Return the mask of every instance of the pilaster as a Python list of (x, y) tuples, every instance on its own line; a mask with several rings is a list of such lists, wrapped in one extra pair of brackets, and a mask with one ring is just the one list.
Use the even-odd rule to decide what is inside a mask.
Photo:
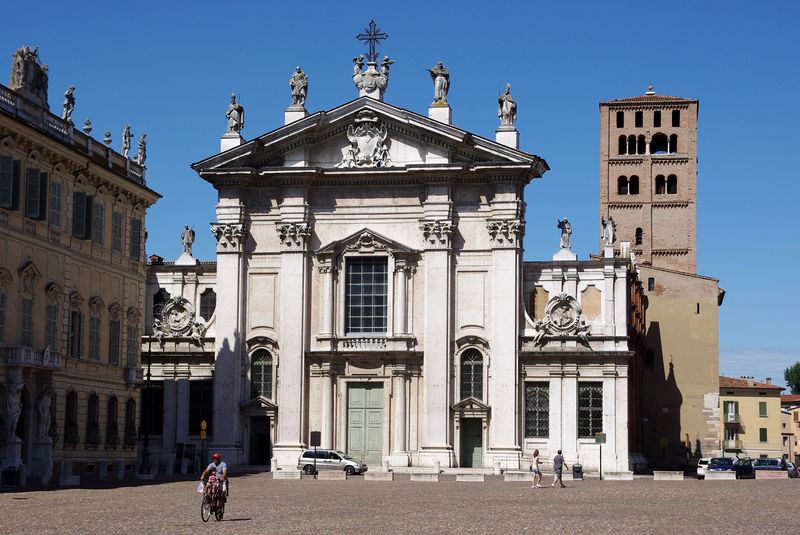
[(409, 464), (409, 456), (407, 444), (407, 434), (406, 430), (407, 422), (407, 398), (406, 394), (407, 372), (404, 366), (392, 371), (392, 394), (393, 398), (392, 403), (392, 416), (393, 426), (392, 431), (393, 439), (389, 462), (391, 466), (407, 467)]

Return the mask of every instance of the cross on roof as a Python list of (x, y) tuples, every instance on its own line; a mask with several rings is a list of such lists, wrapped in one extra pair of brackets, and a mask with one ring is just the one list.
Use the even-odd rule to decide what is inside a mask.
[(356, 35), (356, 39), (367, 42), (369, 47), (369, 51), (366, 56), (368, 62), (377, 62), (378, 54), (376, 50), (376, 45), (379, 40), (384, 40), (388, 38), (388, 34), (380, 30), (373, 19), (369, 23), (368, 27), (364, 29), (364, 33), (360, 33)]

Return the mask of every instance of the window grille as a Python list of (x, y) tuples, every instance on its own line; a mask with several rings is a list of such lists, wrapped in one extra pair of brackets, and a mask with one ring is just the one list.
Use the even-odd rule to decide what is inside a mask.
[(469, 397), (473, 397), (480, 400), (483, 398), (483, 361), (481, 353), (476, 349), (472, 348), (465, 351), (462, 356), (461, 363), (461, 398), (465, 399)]
[(354, 258), (347, 261), (346, 294), (346, 334), (371, 333), (385, 333), (387, 329), (387, 297), (388, 293), (387, 272), (387, 258)]
[(258, 349), (253, 355), (251, 363), (251, 397), (263, 396), (264, 398), (271, 399), (272, 395), (273, 364), (272, 357), (268, 351), (263, 349)]
[(578, 388), (578, 438), (594, 438), (596, 433), (602, 432), (603, 428), (602, 421), (602, 410), (603, 406), (602, 393), (602, 383), (579, 383)]
[(539, 383), (525, 383), (525, 437), (545, 438), (549, 437), (549, 384), (545, 382)]

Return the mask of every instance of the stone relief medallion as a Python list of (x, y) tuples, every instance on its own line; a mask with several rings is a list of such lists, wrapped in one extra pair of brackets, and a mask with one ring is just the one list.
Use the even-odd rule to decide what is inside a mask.
[(162, 313), (163, 323), (169, 330), (173, 334), (178, 334), (186, 332), (192, 327), (194, 316), (194, 311), (190, 302), (184, 298), (180, 297), (176, 297), (169, 300), (164, 306)]
[(355, 116), (354, 124), (347, 127), (347, 137), (350, 143), (341, 161), (337, 166), (341, 168), (364, 167), (388, 167), (392, 165), (387, 143), (388, 131), (385, 124), (381, 123), (378, 117), (371, 110), (362, 110)]
[(560, 293), (549, 300), (545, 310), (545, 317), (541, 320), (537, 320), (534, 324), (535, 331), (534, 344), (543, 345), (547, 338), (559, 338), (569, 336), (576, 336), (582, 343), (587, 344), (590, 333), (590, 327), (581, 316), (582, 310), (576, 299), (565, 293)]

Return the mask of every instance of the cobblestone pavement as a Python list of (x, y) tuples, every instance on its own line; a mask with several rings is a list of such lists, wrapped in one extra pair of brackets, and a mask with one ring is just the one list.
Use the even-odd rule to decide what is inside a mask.
[(505, 482), (499, 477), (487, 476), (485, 483), (456, 482), (454, 476), (443, 476), (439, 483), (411, 482), (401, 474), (395, 482), (375, 482), (356, 477), (347, 481), (273, 480), (269, 474), (240, 475), (234, 479), (224, 521), (201, 522), (197, 481), (175, 481), (157, 484), (99, 489), (66, 489), (0, 493), (3, 534), (88, 533), (191, 533), (195, 535), (210, 533), (528, 533), (553, 532), (572, 533), (751, 533), (794, 532), (799, 522), (792, 509), (800, 496), (800, 480), (695, 481), (655, 481), (644, 478), (626, 482), (589, 480), (569, 483), (567, 489), (531, 489), (528, 483)]

